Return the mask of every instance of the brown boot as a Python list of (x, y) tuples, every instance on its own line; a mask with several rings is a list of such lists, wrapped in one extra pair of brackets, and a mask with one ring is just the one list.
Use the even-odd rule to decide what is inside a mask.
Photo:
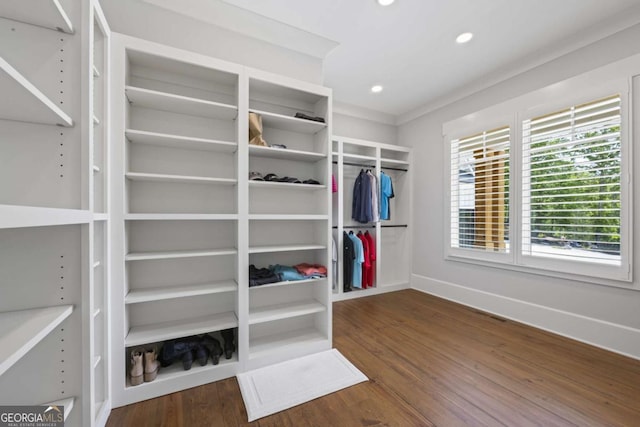
[(146, 349), (144, 356), (144, 381), (149, 382), (153, 381), (156, 377), (159, 369), (160, 363), (157, 359), (157, 357), (155, 349)]
[(131, 385), (134, 386), (142, 384), (143, 380), (143, 373), (144, 371), (142, 353), (139, 351), (132, 351), (131, 356), (131, 364), (130, 377)]

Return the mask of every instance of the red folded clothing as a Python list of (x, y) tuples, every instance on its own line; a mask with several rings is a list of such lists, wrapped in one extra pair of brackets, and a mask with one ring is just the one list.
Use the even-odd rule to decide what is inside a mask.
[(302, 263), (294, 266), (298, 272), (306, 276), (319, 275), (325, 275), (325, 277), (327, 273), (327, 269), (324, 265), (315, 264)]

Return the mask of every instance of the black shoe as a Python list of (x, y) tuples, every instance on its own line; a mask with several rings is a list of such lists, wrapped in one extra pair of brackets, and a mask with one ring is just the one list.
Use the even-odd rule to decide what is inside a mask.
[(212, 359), (212, 363), (216, 366), (219, 362), (220, 356), (224, 353), (221, 345), (219, 341), (215, 338), (208, 334), (205, 334), (203, 338), (203, 343), (208, 350), (210, 355)]
[(190, 370), (193, 362), (193, 355), (192, 351), (186, 351), (182, 356), (183, 369), (186, 370)]
[(204, 345), (200, 344), (194, 350), (196, 359), (200, 365), (201, 366), (205, 366), (207, 363), (208, 359), (208, 355), (209, 353), (207, 349)]
[(234, 335), (234, 329), (227, 329), (220, 332), (224, 341), (224, 353), (226, 359), (231, 359), (232, 355), (235, 350)]

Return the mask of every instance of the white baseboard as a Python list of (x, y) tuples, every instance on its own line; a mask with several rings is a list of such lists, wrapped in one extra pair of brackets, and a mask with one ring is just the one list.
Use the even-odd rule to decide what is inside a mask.
[(640, 359), (640, 330), (617, 324), (511, 298), (415, 274), (412, 277), (411, 287), (420, 291), (494, 314), (547, 331), (633, 358)]

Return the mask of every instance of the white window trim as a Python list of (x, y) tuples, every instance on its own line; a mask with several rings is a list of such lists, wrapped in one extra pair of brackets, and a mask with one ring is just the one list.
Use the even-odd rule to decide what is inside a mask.
[[(640, 286), (633, 284), (633, 204), (632, 171), (633, 161), (632, 78), (640, 74), (640, 54), (625, 59), (529, 93), (499, 104), (448, 122), (443, 125), (445, 199), (443, 205), (445, 214), (444, 241), (444, 256), (446, 260), (464, 262), (522, 272), (624, 288), (640, 290)], [(574, 260), (561, 260), (523, 255), (521, 249), (522, 169), (522, 120), (571, 106), (610, 96), (619, 93), (621, 97), (622, 124), (621, 145), (622, 154), (621, 173), (621, 263), (620, 267), (595, 264)], [(451, 248), (451, 158), (451, 141), (490, 129), (509, 125), (512, 144), (510, 151), (510, 164), (509, 253), (503, 254), (465, 248)]]

